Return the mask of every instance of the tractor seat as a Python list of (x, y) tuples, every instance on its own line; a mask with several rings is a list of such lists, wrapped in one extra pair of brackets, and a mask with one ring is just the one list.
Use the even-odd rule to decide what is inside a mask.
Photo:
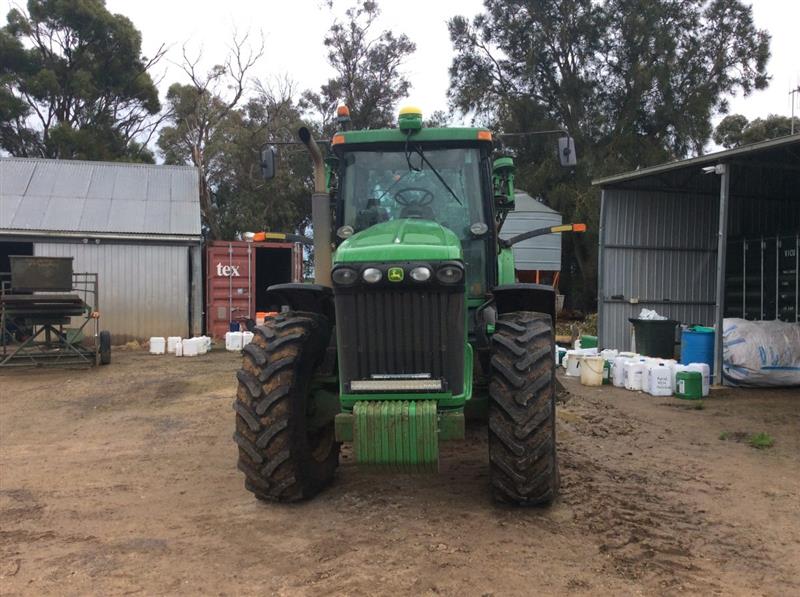
[(385, 208), (377, 206), (370, 206), (365, 209), (359, 211), (356, 217), (355, 228), (358, 231), (363, 230), (379, 223), (389, 220), (389, 213)]

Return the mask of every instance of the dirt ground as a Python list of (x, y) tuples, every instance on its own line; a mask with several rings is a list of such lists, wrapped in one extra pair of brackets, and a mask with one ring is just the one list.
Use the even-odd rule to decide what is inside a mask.
[[(691, 403), (608, 388), (589, 390), (570, 379), (563, 381), (570, 392), (558, 413), (563, 497), (549, 510), (521, 510), (493, 505), (488, 496), (486, 426), (470, 426), (467, 443), (446, 444), (439, 476), (376, 476), (357, 471), (346, 451), (335, 484), (312, 502), (290, 506), (259, 503), (244, 489), (232, 440), (235, 355), (217, 352), (191, 360), (118, 352), (110, 366), (88, 371), (24, 371), (0, 374), (0, 591), (3, 595), (128, 594), (296, 595), (349, 594), (529, 595), (534, 594), (670, 594), (800, 595), (800, 392), (720, 390), (697, 411)], [(775, 438), (774, 448), (756, 450), (734, 433), (763, 431)]]

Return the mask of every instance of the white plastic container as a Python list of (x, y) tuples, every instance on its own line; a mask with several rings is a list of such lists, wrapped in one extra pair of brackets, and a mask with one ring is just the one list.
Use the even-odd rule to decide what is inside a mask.
[(566, 376), (575, 377), (580, 377), (580, 362), (584, 355), (581, 355), (577, 350), (568, 350), (565, 357), (565, 362)]
[(650, 381), (650, 367), (658, 363), (657, 359), (646, 357), (644, 357), (643, 363), (641, 387), (642, 391), (649, 393)]
[(204, 337), (196, 337), (191, 339), (196, 343), (199, 355), (206, 354), (208, 350), (206, 341), (205, 341)]
[(212, 340), (210, 337), (206, 336), (201, 336), (204, 342), (205, 346), (205, 351), (207, 352), (211, 351), (212, 347)]
[(150, 354), (165, 354), (166, 345), (166, 341), (164, 337), (151, 337), (149, 340)]
[(242, 332), (236, 331), (234, 332), (227, 332), (225, 335), (225, 342), (226, 350), (231, 351), (237, 351), (241, 350), (243, 346), (242, 341)]
[(625, 364), (625, 388), (634, 391), (642, 391), (642, 374), (645, 366), (644, 362), (629, 360)]
[(248, 331), (244, 331), (243, 333), (242, 331), (242, 348), (248, 344), (253, 340), (254, 335), (252, 332)]
[(702, 396), (705, 397), (709, 395), (710, 389), (710, 377), (711, 373), (709, 364), (704, 363), (690, 363), (687, 367), (686, 371), (696, 371), (702, 373)]
[(587, 386), (601, 386), (603, 382), (603, 375), (605, 359), (600, 356), (594, 356), (586, 355), (581, 357), (580, 368), (580, 376), (581, 384)]
[(199, 352), (199, 343), (197, 338), (187, 339), (182, 341), (183, 349), (183, 357), (189, 357), (198, 356)]
[(167, 337), (167, 353), (172, 354), (176, 353), (176, 344), (181, 341), (181, 337), (173, 336), (169, 336), (171, 337)]
[(605, 349), (600, 351), (600, 355), (606, 360), (613, 362), (619, 355), (618, 351), (614, 349)]
[(625, 387), (624, 374), (624, 362), (630, 359), (625, 356), (619, 356), (614, 359), (614, 363), (612, 369), (612, 384), (616, 387)]
[(180, 340), (176, 343), (175, 348), (175, 356), (180, 357), (184, 356), (183, 355), (183, 344), (182, 340)]
[(654, 396), (671, 396), (673, 392), (673, 375), (672, 368), (669, 363), (662, 361), (655, 364), (649, 365), (649, 385), (647, 389), (648, 393)]

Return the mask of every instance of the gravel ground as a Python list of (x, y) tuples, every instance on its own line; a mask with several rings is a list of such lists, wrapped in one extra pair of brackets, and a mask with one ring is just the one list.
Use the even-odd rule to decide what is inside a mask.
[[(564, 594), (800, 594), (800, 391), (717, 390), (700, 411), (691, 403), (608, 388), (588, 389), (567, 378), (558, 416), (563, 497), (548, 510), (522, 510), (496, 506), (488, 498), (486, 426), (469, 426), (467, 443), (445, 444), (439, 476), (377, 476), (357, 471), (346, 449), (334, 485), (311, 502), (290, 506), (259, 503), (244, 489), (232, 440), (235, 355), (217, 352), (193, 359), (155, 357), (139, 352), (119, 352), (110, 366), (87, 371), (22, 371), (0, 373), (0, 591), (3, 595), (126, 594), (240, 595), (392, 594), (497, 595)], [(756, 451), (744, 439), (754, 432), (768, 432), (776, 441), (772, 448)]]

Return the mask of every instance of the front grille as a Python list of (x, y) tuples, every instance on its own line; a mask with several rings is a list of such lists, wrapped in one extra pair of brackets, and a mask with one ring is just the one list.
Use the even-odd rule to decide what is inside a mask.
[(464, 341), (464, 310), (465, 306), (463, 290), (457, 292), (432, 285), (425, 288), (368, 288), (361, 284), (356, 288), (342, 291), (335, 289), (336, 318), (339, 352), (340, 372), (346, 389), (351, 380), (368, 379), (374, 375), (430, 374), (431, 378), (445, 380), (445, 388), (455, 395), (463, 393)]

